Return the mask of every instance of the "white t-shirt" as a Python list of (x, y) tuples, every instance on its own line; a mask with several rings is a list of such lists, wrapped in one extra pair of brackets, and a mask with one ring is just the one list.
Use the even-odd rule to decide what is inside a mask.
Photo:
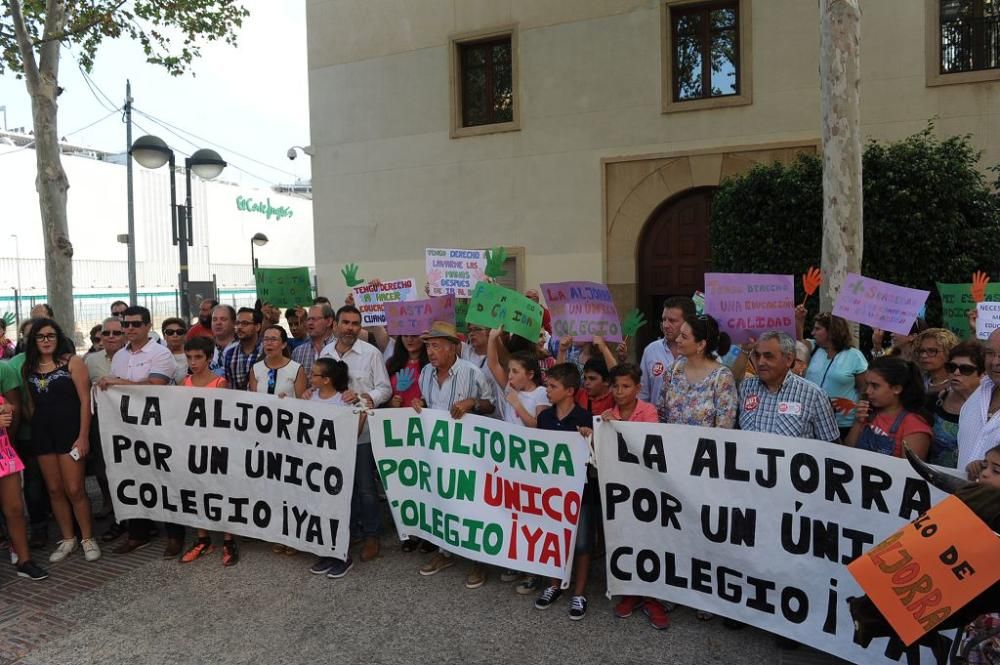
[(253, 366), (253, 370), (256, 381), (256, 393), (268, 393), (293, 398), (297, 397), (294, 386), (296, 377), (301, 365), (291, 360), (284, 366), (277, 369), (273, 390), (269, 385), (269, 373), (271, 369), (267, 367), (266, 362), (262, 360)]
[(344, 401), (341, 393), (336, 393), (332, 396), (328, 398), (321, 398), (318, 391), (313, 391), (310, 397), (310, 401), (342, 406), (348, 406)]
[(185, 353), (181, 353), (179, 354), (172, 354), (177, 366), (177, 367), (174, 377), (174, 383), (177, 385), (181, 385), (188, 374), (188, 365)]
[[(537, 414), (537, 406), (550, 406), (546, 390), (543, 386), (539, 386), (534, 389), (529, 391), (516, 391), (519, 399), (525, 410), (532, 414)], [(519, 425), (524, 425), (524, 424), (513, 405), (506, 401), (506, 395), (515, 391), (508, 385), (505, 392), (505, 399), (503, 403), (504, 409), (504, 420), (509, 423)]]

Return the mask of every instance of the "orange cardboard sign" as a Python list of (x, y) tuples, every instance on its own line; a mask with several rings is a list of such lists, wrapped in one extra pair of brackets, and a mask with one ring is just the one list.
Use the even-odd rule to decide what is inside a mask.
[(1000, 577), (1000, 538), (958, 498), (950, 496), (850, 564), (848, 570), (895, 630), (905, 644), (909, 646), (997, 581)]

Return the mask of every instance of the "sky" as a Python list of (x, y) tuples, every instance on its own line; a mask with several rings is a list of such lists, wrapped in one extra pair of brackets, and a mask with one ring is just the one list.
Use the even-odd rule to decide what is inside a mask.
[[(147, 63), (138, 44), (125, 39), (103, 43), (90, 76), (98, 90), (92, 92), (81, 74), (72, 49), (63, 49), (60, 65), (59, 134), (72, 143), (113, 152), (124, 152), (126, 145), (125, 127), (120, 112), (109, 113), (124, 102), (126, 78), (131, 80), (133, 103), (133, 140), (148, 132), (160, 137), (179, 153), (189, 154), (198, 148), (214, 148), (230, 165), (219, 179), (254, 185), (295, 182), (296, 178), (310, 178), (310, 157), (300, 154), (293, 162), (286, 157), (289, 146), (309, 144), (308, 81), (304, 0), (242, 0), (250, 13), (238, 35), (238, 47), (217, 43), (203, 45), (201, 58), (194, 61), (190, 72), (180, 77), (171, 77), (160, 67)], [(30, 100), (23, 81), (8, 73), (0, 77), (0, 106), (6, 106), (7, 128), (31, 127)], [(138, 111), (206, 140), (182, 140)], [(114, 103), (99, 103), (101, 91)]]

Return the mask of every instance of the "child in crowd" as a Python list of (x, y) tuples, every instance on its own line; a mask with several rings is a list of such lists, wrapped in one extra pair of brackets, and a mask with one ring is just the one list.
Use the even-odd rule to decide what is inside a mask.
[[(580, 378), (576, 365), (572, 363), (562, 363), (553, 366), (547, 373), (546, 384), (547, 397), (552, 406), (540, 412), (537, 419), (537, 428), (551, 430), (577, 432), (588, 438), (592, 435), (593, 420), (591, 415), (576, 403), (575, 394), (580, 388)], [(569, 613), (571, 620), (580, 620), (586, 615), (587, 600), (584, 594), (591, 561), (596, 542), (600, 514), (599, 489), (593, 467), (588, 466), (588, 475), (581, 502), (575, 547), (574, 569), (575, 583)], [(548, 609), (561, 595), (560, 580), (554, 578), (536, 599), (535, 608), (541, 610)], [(530, 578), (517, 587), (518, 593), (530, 593), (535, 587), (536, 579)]]
[[(624, 363), (616, 366), (610, 370), (614, 406), (602, 414), (602, 418), (607, 421), (617, 421), (659, 423), (659, 417), (654, 405), (638, 399), (641, 382), (641, 369), (633, 363)], [(641, 609), (648, 619), (651, 626), (659, 630), (666, 630), (670, 625), (667, 608), (661, 601), (650, 597), (624, 596), (613, 609), (617, 618), (628, 618), (637, 609)]]
[(348, 390), (349, 376), (348, 366), (342, 361), (335, 360), (331, 358), (318, 358), (314, 362), (311, 372), (310, 383), (312, 389), (309, 401), (321, 402), (334, 405), (347, 406), (343, 399), (342, 395)]
[(29, 548), (22, 495), (21, 476), (24, 466), (13, 446), (8, 435), (8, 428), (13, 424), (14, 408), (0, 397), (0, 508), (6, 521), (11, 550), (11, 561), (16, 567), (17, 575), (36, 581), (45, 580), (49, 574), (32, 560)]
[(908, 447), (920, 458), (926, 460), (930, 449), (933, 417), (926, 412), (923, 379), (915, 364), (894, 356), (883, 356), (872, 361), (865, 376), (866, 384), (865, 399), (858, 402), (855, 421), (844, 442), (850, 446), (896, 457), (903, 457), (904, 446)]
[(614, 406), (614, 400), (611, 390), (610, 375), (607, 363), (603, 358), (591, 358), (585, 363), (583, 371), (583, 389), (576, 392), (576, 403), (592, 415), (600, 415)]
[(995, 487), (1000, 489), (1000, 445), (992, 448), (987, 452), (983, 461), (983, 466), (978, 478), (977, 482)]
[[(210, 388), (228, 388), (227, 380), (214, 374), (209, 367), (215, 350), (214, 341), (210, 338), (198, 336), (185, 342), (184, 349), (189, 373), (183, 380), (181, 385), (187, 387)], [(207, 530), (199, 529), (195, 543), (180, 559), (181, 563), (189, 563), (215, 551), (210, 534)], [(239, 560), (238, 549), (233, 534), (223, 533), (223, 543), (222, 564), (227, 567), (236, 565)]]
[(549, 406), (545, 387), (541, 386), (541, 370), (536, 355), (531, 351), (519, 351), (510, 355), (505, 367), (500, 358), (500, 352), (502, 328), (490, 329), (487, 353), (487, 364), (495, 380), (504, 390), (506, 399), (503, 412), (503, 419), (508, 423), (530, 427), (536, 427), (538, 414)]

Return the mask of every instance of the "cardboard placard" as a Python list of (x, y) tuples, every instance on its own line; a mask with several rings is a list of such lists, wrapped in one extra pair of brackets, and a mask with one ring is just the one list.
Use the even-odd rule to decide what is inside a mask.
[(717, 320), (721, 331), (727, 332), (734, 343), (741, 343), (768, 331), (781, 331), (795, 338), (795, 325), (794, 276), (787, 275), (721, 273), (705, 273), (705, 312)]
[(258, 268), (255, 272), (257, 297), (279, 308), (309, 306), (313, 299), (308, 267), (298, 267), (296, 268)]
[(926, 302), (929, 292), (900, 286), (866, 277), (853, 273), (849, 273), (839, 293), (832, 313), (847, 320), (868, 325), (872, 327), (904, 335), (908, 334)]
[(485, 272), (487, 265), (486, 250), (426, 248), (425, 253), (425, 263), (428, 286), (428, 295), (437, 296), (452, 294), (460, 298), (469, 298), (477, 284), (486, 277)]
[(538, 341), (541, 329), (543, 310), (542, 306), (517, 292), (489, 282), (480, 282), (474, 291), (466, 319), (468, 323), (493, 328), (503, 326), (506, 331), (534, 342)]
[(435, 321), (455, 322), (455, 298), (452, 294), (434, 298), (404, 302), (385, 302), (386, 329), (389, 335), (420, 335), (428, 330)]
[(601, 337), (608, 342), (622, 342), (621, 322), (610, 291), (606, 285), (593, 282), (575, 281), (573, 282), (547, 283), (540, 285), (552, 319), (553, 334), (557, 337), (569, 336), (576, 340), (586, 342), (592, 340), (595, 335)]
[(362, 314), (362, 327), (386, 325), (385, 303), (411, 301), (417, 298), (416, 281), (413, 277), (383, 282), (376, 284), (369, 283), (353, 288), (355, 304)]

